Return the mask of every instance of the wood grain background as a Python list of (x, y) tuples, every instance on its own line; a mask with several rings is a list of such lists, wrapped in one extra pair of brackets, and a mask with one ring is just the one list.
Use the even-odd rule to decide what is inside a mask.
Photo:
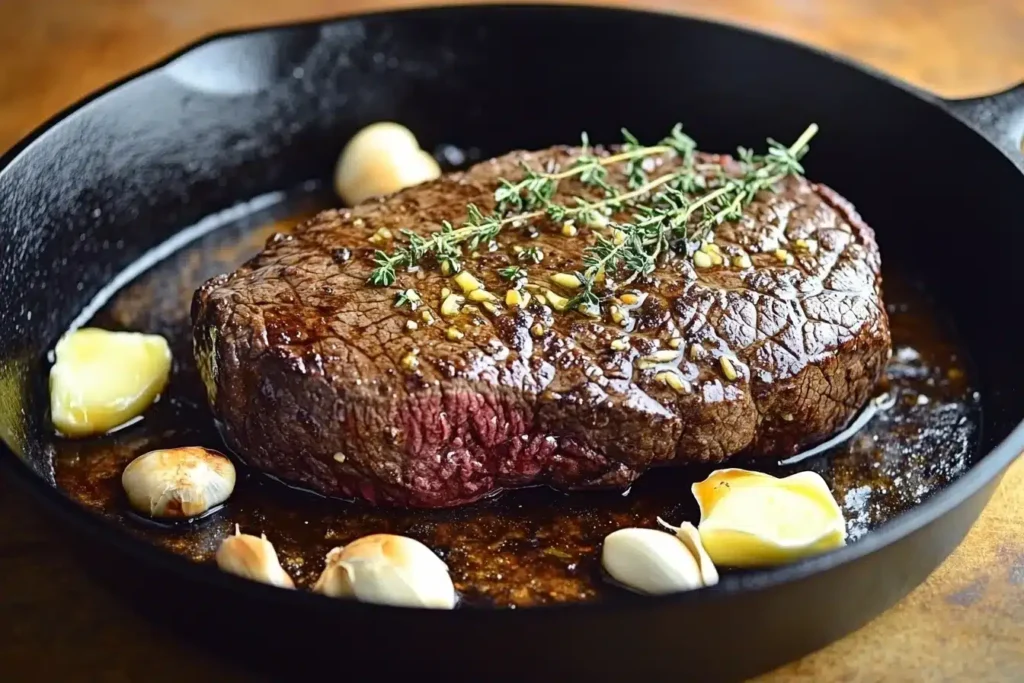
[[(760, 679), (765, 682), (986, 681), (1024, 681), (1024, 463), (1022, 459), (1010, 470), (991, 504), (959, 550), (922, 586), (892, 610), (848, 638)], [(31, 503), (0, 481), (0, 679), (7, 681), (234, 681), (247, 680), (213, 649), (198, 651), (134, 613), (80, 573), (60, 534), (44, 525)], [(0, 151), (48, 117), (89, 92), (208, 33), (224, 29), (422, 4), (414, 0), (165, 0), (0, 0)], [(996, 91), (1024, 80), (1024, 0), (773, 0), (619, 0), (618, 4), (699, 15), (770, 31), (851, 56), (948, 97), (960, 97)]]

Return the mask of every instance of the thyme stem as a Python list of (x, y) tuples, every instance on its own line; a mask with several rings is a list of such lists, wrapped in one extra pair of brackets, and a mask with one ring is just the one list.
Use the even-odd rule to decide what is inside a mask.
[[(664, 145), (655, 145), (657, 146), (646, 147), (635, 149), (604, 157), (597, 158), (596, 163), (602, 166), (606, 166), (623, 161), (651, 156), (669, 152), (674, 148)], [(574, 166), (574, 167), (562, 172), (551, 174), (544, 173), (540, 174), (542, 177), (553, 180), (559, 180), (575, 176), (582, 173), (586, 170), (586, 166)]]
[[(769, 139), (769, 152), (760, 158), (741, 148), (738, 154), (742, 175), (734, 176), (718, 175), (721, 185), (708, 191), (708, 179), (719, 164), (694, 164), (695, 142), (678, 125), (657, 145), (643, 146), (625, 129), (625, 150), (605, 157), (590, 156), (588, 139), (583, 135), (583, 151), (571, 168), (554, 173), (537, 172), (524, 165), (524, 178), (515, 184), (501, 178), (495, 194), (496, 212), (486, 216), (474, 205), (467, 206), (468, 218), (458, 229), (446, 222), (426, 239), (408, 230), (402, 231), (408, 242), (390, 254), (378, 250), (374, 256), (376, 267), (368, 281), (375, 286), (390, 286), (397, 278), (397, 268), (415, 265), (427, 254), (434, 256), (448, 275), (461, 269), (462, 245), (467, 242), (471, 249), (494, 240), (504, 227), (546, 216), (558, 222), (612, 207), (621, 207), (660, 188), (649, 203), (634, 205), (639, 212), (630, 223), (612, 224), (612, 239), (596, 233), (597, 243), (584, 251), (584, 271), (580, 274), (583, 287), (576, 301), (587, 306), (600, 304), (593, 290), (596, 278), (623, 262), (632, 273), (627, 282), (654, 270), (656, 262), (665, 249), (688, 250), (689, 227), (698, 210), (704, 215), (696, 224), (701, 242), (723, 221), (739, 218), (743, 208), (762, 190), (769, 189), (789, 175), (803, 174), (799, 161), (819, 127), (812, 123), (789, 148)], [(577, 176), (586, 185), (603, 190), (606, 197), (593, 202), (577, 197), (576, 206), (567, 207), (552, 202), (560, 180)], [(681, 165), (650, 180), (638, 162), (643, 158), (673, 152), (682, 157)], [(626, 161), (629, 191), (621, 193), (607, 183), (605, 167)]]

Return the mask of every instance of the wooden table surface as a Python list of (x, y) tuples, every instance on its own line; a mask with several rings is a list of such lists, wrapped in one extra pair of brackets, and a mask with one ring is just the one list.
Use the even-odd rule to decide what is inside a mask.
[[(964, 543), (926, 583), (890, 611), (850, 637), (758, 680), (767, 681), (1024, 681), (1024, 461), (1011, 468), (997, 494)], [(416, 1), (328, 0), (5, 0), (0, 3), (0, 151), (6, 148), (44, 119), (94, 89), (205, 34), (222, 29), (420, 4)], [(51, 681), (241, 681), (242, 675), (212, 653), (193, 649), (139, 617), (82, 574), (57, 533), (46, 527), (28, 502), (0, 481), (0, 679)], [(1024, 79), (1024, 0), (901, 0), (650, 0), (618, 3), (695, 14), (749, 25), (849, 55), (948, 97), (966, 96), (999, 90)]]

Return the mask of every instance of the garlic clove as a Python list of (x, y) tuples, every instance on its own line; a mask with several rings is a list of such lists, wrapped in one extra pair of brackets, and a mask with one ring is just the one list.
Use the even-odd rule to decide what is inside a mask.
[(229, 459), (215, 451), (197, 447), (183, 447), (151, 451), (134, 459), (125, 469), (122, 475), (122, 484), (131, 505), (135, 510), (154, 518), (175, 519), (195, 517), (226, 501), (233, 491), (236, 479), (235, 468)]
[(423, 608), (452, 609), (456, 602), (456, 593), (445, 563), (425, 545), (411, 538), (387, 534), (375, 534), (358, 539), (346, 546), (333, 549), (327, 556), (325, 569), (314, 586), (313, 591), (330, 597), (351, 598), (364, 602)]
[(354, 597), (353, 577), (348, 565), (342, 563), (341, 558), (344, 547), (337, 547), (328, 552), (325, 559), (325, 567), (312, 590), (316, 593), (335, 598), (343, 598)]
[(170, 374), (172, 355), (167, 341), (162, 336), (130, 332), (114, 332), (96, 328), (82, 328), (65, 334), (55, 346), (56, 359), (49, 376), (51, 418), (57, 430), (67, 437), (84, 437), (105, 433), (141, 415), (165, 388)]
[(294, 588), (294, 582), (281, 566), (275, 549), (264, 534), (258, 537), (241, 533), (236, 524), (235, 534), (222, 541), (215, 555), (216, 564), (223, 571), (252, 580), (283, 588)]
[(604, 540), (602, 551), (602, 565), (607, 573), (618, 582), (636, 591), (652, 595), (665, 594), (695, 589), (703, 586), (701, 569), (696, 558), (682, 541), (674, 535), (655, 529), (635, 528), (624, 528), (611, 533)]
[(687, 548), (698, 563), (702, 582), (704, 586), (711, 586), (719, 583), (719, 575), (713, 562), (703, 546), (698, 529), (688, 522), (684, 522), (678, 527), (673, 527), (658, 517), (659, 524), (673, 531), (677, 537)]
[(439, 177), (441, 172), (436, 160), (428, 153), (421, 149), (413, 133), (399, 124), (391, 122), (378, 122), (362, 129), (348, 142), (342, 152), (335, 170), (335, 189), (347, 205), (354, 205), (372, 197), (384, 195)]
[(714, 472), (707, 479), (691, 486), (701, 511), (699, 533), (705, 549), (717, 565), (739, 567), (760, 567), (784, 564), (846, 545), (846, 528), (842, 513), (823, 479), (814, 472), (803, 472), (784, 478), (738, 469), (727, 469)]

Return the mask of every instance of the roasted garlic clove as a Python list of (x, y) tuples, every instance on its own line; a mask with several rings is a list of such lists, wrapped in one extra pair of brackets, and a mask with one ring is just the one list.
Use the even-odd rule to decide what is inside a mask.
[(147, 452), (129, 463), (122, 475), (122, 485), (133, 508), (149, 517), (165, 519), (191, 518), (201, 514), (226, 501), (233, 491), (236, 479), (235, 468), (229, 459), (214, 451), (198, 447), (184, 447)]
[(114, 332), (96, 328), (82, 328), (65, 334), (57, 344), (55, 350), (56, 359), (49, 376), (51, 419), (57, 430), (67, 437), (84, 437), (105, 433), (141, 415), (166, 387), (171, 367), (171, 350), (162, 336), (130, 332)]
[(215, 555), (216, 564), (223, 571), (252, 580), (283, 588), (294, 588), (293, 580), (281, 566), (276, 551), (265, 535), (257, 537), (240, 533), (239, 528), (236, 524), (235, 533), (222, 541)]
[(445, 563), (427, 547), (414, 539), (390, 534), (375, 534), (358, 539), (346, 546), (333, 549), (327, 555), (325, 569), (312, 589), (316, 592), (331, 597), (352, 598), (364, 602), (412, 607), (452, 609), (456, 602), (456, 593)]
[(712, 473), (706, 480), (693, 484), (692, 491), (700, 507), (701, 518), (698, 530), (705, 549), (714, 562), (721, 566), (746, 567), (762, 567), (783, 564), (845, 545), (846, 528), (842, 513), (823, 479), (814, 472), (803, 472), (781, 479), (767, 474), (739, 469), (723, 469)]
[(439, 177), (441, 172), (437, 163), (430, 154), (421, 149), (413, 133), (403, 126), (390, 122), (378, 122), (363, 128), (349, 141), (342, 152), (335, 170), (335, 189), (347, 205), (354, 205), (375, 196), (385, 195)]
[(676, 536), (656, 529), (636, 528), (624, 528), (611, 533), (604, 540), (602, 551), (602, 565), (607, 573), (618, 582), (636, 591), (652, 595), (665, 594), (696, 589), (705, 585), (700, 565), (693, 552)]

